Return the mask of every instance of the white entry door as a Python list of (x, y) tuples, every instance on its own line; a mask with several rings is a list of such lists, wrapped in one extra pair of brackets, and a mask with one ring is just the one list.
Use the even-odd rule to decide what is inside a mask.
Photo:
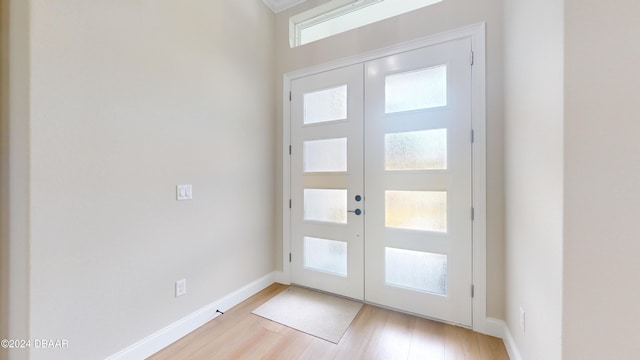
[(358, 299), (363, 299), (364, 246), (363, 193), (363, 65), (359, 64), (294, 80), (291, 85), (291, 147), (291, 184), (292, 230), (291, 257), (292, 279), (294, 283)]
[(462, 39), (386, 57), (366, 64), (365, 132), (366, 234), (365, 244), (366, 274), (365, 296), (368, 301), (419, 314), (470, 326), (472, 315), (472, 205), (471, 46), (470, 39)]
[(298, 284), (438, 319), (470, 326), (472, 309), (472, 212), (471, 39), (463, 38), (293, 80), (291, 84), (291, 200), (291, 260), (292, 282)]

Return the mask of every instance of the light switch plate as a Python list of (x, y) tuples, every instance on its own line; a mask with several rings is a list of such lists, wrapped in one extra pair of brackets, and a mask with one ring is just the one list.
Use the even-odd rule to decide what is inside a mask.
[(186, 185), (176, 185), (176, 200), (180, 201), (185, 200), (191, 200), (192, 198), (192, 187), (191, 183)]

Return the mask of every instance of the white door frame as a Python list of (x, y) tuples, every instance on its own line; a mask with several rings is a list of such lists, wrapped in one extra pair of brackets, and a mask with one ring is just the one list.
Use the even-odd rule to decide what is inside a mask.
[(369, 52), (320, 65), (287, 73), (283, 77), (283, 174), (282, 216), (283, 220), (282, 265), (283, 273), (278, 280), (290, 284), (291, 272), (289, 257), (291, 246), (291, 224), (289, 203), (290, 199), (290, 174), (291, 166), (289, 147), (291, 143), (290, 126), (291, 125), (289, 99), (291, 80), (338, 68), (365, 62), (403, 52), (462, 38), (471, 38), (473, 55), (472, 82), (472, 126), (474, 133), (474, 141), (472, 149), (473, 173), (473, 195), (474, 217), (472, 233), (473, 241), (473, 282), (474, 286), (472, 330), (484, 333), (493, 333), (486, 316), (486, 78), (485, 23), (476, 24)]

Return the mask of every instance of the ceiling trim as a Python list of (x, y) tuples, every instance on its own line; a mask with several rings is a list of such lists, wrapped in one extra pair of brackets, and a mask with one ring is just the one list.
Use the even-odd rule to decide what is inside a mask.
[(307, 0), (263, 0), (264, 3), (275, 13), (277, 13), (285, 10), (302, 3), (306, 1)]

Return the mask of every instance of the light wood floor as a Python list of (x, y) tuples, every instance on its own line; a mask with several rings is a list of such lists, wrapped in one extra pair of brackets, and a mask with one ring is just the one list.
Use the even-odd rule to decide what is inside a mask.
[(251, 314), (253, 310), (288, 287), (280, 284), (274, 284), (208, 323), (148, 359), (154, 360), (173, 359), (187, 359), (191, 360), (210, 359), (342, 359), (350, 360), (405, 359), (436, 360), (442, 359), (505, 360), (509, 359), (502, 340), (470, 331), (466, 329), (392, 311), (365, 304), (352, 324), (337, 345)]

